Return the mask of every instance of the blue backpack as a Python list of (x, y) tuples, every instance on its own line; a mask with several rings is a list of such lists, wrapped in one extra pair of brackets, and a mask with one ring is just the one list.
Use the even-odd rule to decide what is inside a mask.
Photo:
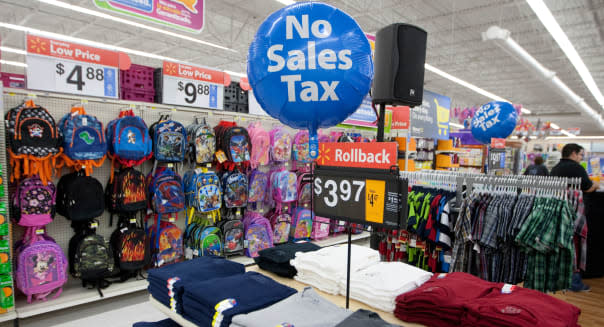
[(185, 202), (190, 212), (188, 216), (190, 221), (192, 218), (194, 211), (211, 214), (215, 220), (219, 218), (219, 210), (222, 204), (222, 192), (218, 176), (213, 172), (203, 172), (200, 168), (186, 172), (184, 176)]
[(235, 171), (233, 172), (228, 172), (224, 173), (221, 179), (224, 199), (224, 203), (226, 208), (231, 208), (246, 207), (248, 198), (248, 180), (246, 175), (240, 172)]
[(149, 192), (150, 206), (157, 214), (165, 214), (176, 213), (184, 210), (185, 206), (185, 198), (182, 178), (171, 169), (165, 167), (161, 167), (156, 170), (154, 175), (149, 175), (150, 182), (148, 183), (149, 187)]
[(106, 132), (109, 153), (122, 164), (128, 166), (138, 165), (152, 157), (152, 141), (146, 124), (141, 117), (135, 116), (132, 110), (120, 112), (119, 118), (113, 120), (107, 125)]
[(164, 120), (162, 116), (159, 122), (152, 127), (151, 134), (153, 141), (153, 150), (155, 158), (158, 162), (182, 162), (185, 157), (187, 142), (187, 136), (185, 127), (181, 123), (171, 120)]
[(103, 159), (107, 151), (107, 145), (102, 123), (94, 116), (86, 114), (84, 107), (73, 107), (70, 113), (66, 114), (60, 121), (59, 128), (64, 136), (63, 141), (63, 146), (64, 152), (70, 159), (79, 161), (84, 160), (94, 160)]

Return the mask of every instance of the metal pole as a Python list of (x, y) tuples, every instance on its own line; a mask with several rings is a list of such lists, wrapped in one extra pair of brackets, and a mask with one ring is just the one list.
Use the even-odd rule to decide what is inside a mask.
[[(384, 142), (385, 116), (386, 108), (386, 104), (379, 104), (379, 110), (377, 138), (377, 142)], [(379, 244), (381, 240), (380, 236), (372, 227), (372, 231), (370, 237), (370, 248), (376, 250), (379, 248)]]
[(347, 223), (348, 229), (348, 246), (347, 267), (347, 272), (346, 293), (346, 309), (349, 309), (350, 287), (350, 282), (351, 260), (351, 244), (352, 240), (351, 239), (352, 231), (350, 222)]

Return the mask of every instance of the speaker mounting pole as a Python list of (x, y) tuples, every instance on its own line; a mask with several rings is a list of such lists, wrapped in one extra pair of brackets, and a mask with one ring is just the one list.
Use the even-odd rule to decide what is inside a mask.
[(377, 138), (377, 142), (384, 142), (384, 136), (385, 122), (386, 106), (384, 103), (380, 103), (379, 106), (379, 112), (378, 123)]

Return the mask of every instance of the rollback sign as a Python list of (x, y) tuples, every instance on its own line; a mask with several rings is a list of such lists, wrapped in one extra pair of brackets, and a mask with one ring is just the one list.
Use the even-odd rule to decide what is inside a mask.
[(318, 154), (317, 128), (335, 126), (344, 120), (357, 109), (369, 90), (373, 74), (373, 68), (370, 45), (365, 35), (356, 22), (348, 15), (336, 8), (326, 4), (315, 2), (304, 2), (288, 6), (272, 14), (260, 27), (250, 47), (248, 58), (248, 77), (257, 101), (268, 114), (293, 128), (310, 129), (311, 149), (315, 158)]

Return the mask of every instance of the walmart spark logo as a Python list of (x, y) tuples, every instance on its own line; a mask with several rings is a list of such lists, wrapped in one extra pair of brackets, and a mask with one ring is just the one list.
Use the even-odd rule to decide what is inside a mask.
[(38, 37), (33, 38), (33, 37), (29, 40), (29, 44), (28, 51), (31, 52), (41, 53), (46, 52), (47, 48), (47, 44), (46, 40), (42, 40)]
[(329, 155), (329, 154), (331, 150), (332, 149), (326, 148), (325, 144), (321, 144), (320, 146), (319, 157), (318, 156), (317, 162), (319, 162), (319, 164), (323, 165), (326, 163), (324, 162), (329, 162), (331, 159)]
[(165, 74), (173, 75), (177, 73), (178, 69), (176, 64), (170, 63), (166, 63), (165, 71), (164, 75)]

